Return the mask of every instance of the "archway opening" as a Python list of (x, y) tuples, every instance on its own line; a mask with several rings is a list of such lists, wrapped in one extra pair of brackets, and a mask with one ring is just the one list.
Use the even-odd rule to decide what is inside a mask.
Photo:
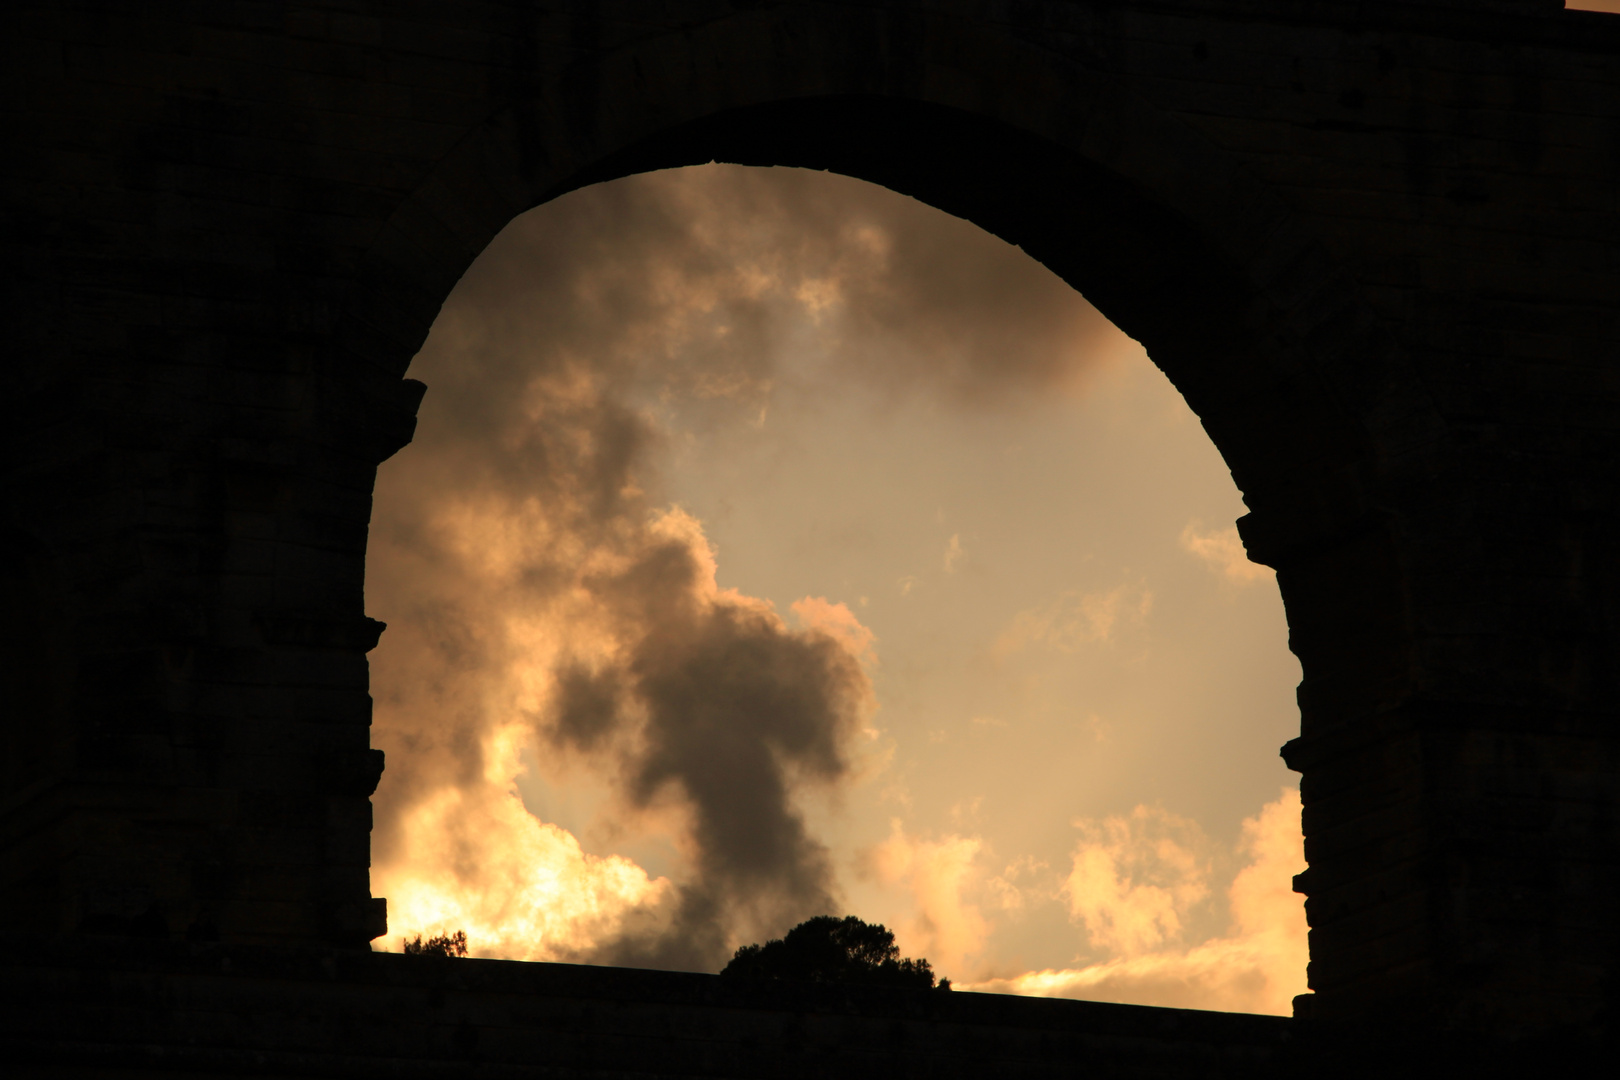
[(958, 219), (859, 180), (806, 170), (712, 166), (643, 174), (566, 194), (513, 223), (461, 282), (411, 373), (431, 386), (415, 446), (386, 466), (379, 482), (368, 604), (394, 627), (373, 658), (379, 744), (391, 761), (379, 802), (376, 891), (390, 896), (396, 934), (466, 928), (483, 954), (713, 968), (737, 945), (838, 905), (889, 924), (961, 985), (1214, 1008), (1282, 1011), (1303, 985), (1303, 923), (1287, 877), (1298, 870), (1298, 820), (1274, 746), (1298, 731), (1280, 602), (1268, 572), (1246, 561), (1230, 523), (1244, 506), (1190, 410), (1138, 346), (1029, 257)]

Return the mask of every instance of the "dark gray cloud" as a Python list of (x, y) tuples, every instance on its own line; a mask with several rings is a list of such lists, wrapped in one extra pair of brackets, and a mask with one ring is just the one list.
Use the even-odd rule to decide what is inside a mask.
[[(811, 326), (835, 381), (861, 381), (894, 396), (928, 392), (957, 407), (988, 408), (1076, 383), (1106, 322), (1059, 281), (1003, 241), (889, 191), (825, 173), (714, 166), (634, 177), (572, 193), (514, 221), (476, 262), (450, 297), (411, 373), (429, 386), (415, 443), (386, 466), (379, 481), (368, 578), (369, 608), (391, 625), (374, 657), (378, 744), (389, 751), (374, 846), (379, 865), (403, 865), (416, 856), (406, 825), (413, 808), (447, 788), (499, 787), (495, 734), (523, 721), (546, 753), (608, 779), (627, 815), (679, 811), (690, 861), (671, 910), (643, 912), (610, 938), (556, 948), (587, 959), (709, 969), (724, 961), (739, 936), (770, 933), (836, 906), (837, 886), (826, 850), (808, 833), (796, 800), (806, 788), (834, 789), (851, 774), (849, 748), (872, 699), (861, 663), (835, 634), (789, 627), (766, 603), (719, 590), (700, 524), (665, 507), (655, 466), (665, 435), (646, 403), (680, 402), (685, 417), (719, 422), (758, 412), (780, 387), (783, 357)], [(477, 859), (466, 857), (466, 887), (479, 888)]]
[(604, 950), (616, 962), (705, 968), (728, 952), (728, 931), (740, 915), (746, 923), (793, 921), (836, 905), (828, 854), (809, 834), (793, 803), (794, 788), (803, 783), (833, 784), (849, 772), (846, 744), (859, 725), (871, 695), (866, 675), (851, 652), (830, 635), (788, 630), (768, 608), (703, 594), (704, 572), (687, 544), (673, 540), (652, 547), (627, 571), (591, 581), (594, 598), (615, 616), (628, 647), (609, 665), (589, 672), (576, 663), (566, 669), (542, 732), (552, 745), (596, 755), (623, 734), (634, 731), (637, 749), (611, 754), (627, 800), (645, 810), (672, 796), (686, 808), (695, 855), (692, 878), (682, 884), (671, 922), (652, 933), (630, 934)]

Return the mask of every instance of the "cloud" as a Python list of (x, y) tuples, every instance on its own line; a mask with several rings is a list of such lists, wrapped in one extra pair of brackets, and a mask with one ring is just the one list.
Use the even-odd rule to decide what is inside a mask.
[[(397, 641), (391, 684), (403, 698), (385, 702), (386, 736), (408, 746), (396, 783), (378, 877), (402, 914), (442, 905), (447, 880), (484, 899), (460, 907), (506, 955), (566, 957), (703, 969), (723, 960), (740, 932), (833, 909), (837, 895), (826, 850), (809, 835), (794, 802), (800, 788), (836, 784), (850, 769), (848, 746), (871, 710), (871, 689), (859, 655), (871, 650), (871, 635), (841, 604), (803, 603), (807, 628), (791, 630), (767, 603), (716, 586), (714, 559), (697, 522), (678, 510), (631, 520), (601, 521), (588, 512), (602, 487), (581, 482), (527, 530), (522, 505), (465, 516), (440, 550), (463, 551), (453, 581), (472, 588), (466, 603), (482, 610), (479, 631), (442, 635), (446, 620), (420, 620)], [(690, 871), (679, 883), (628, 887), (637, 868), (583, 857), (573, 837), (523, 816), (511, 788), (519, 768), (515, 755), (492, 747), (536, 740), (558, 761), (574, 761), (608, 779), (627, 815), (661, 822), (681, 839)], [(570, 935), (554, 927), (523, 944), (541, 930), (514, 867), (526, 860), (555, 868), (553, 876), (596, 889), (595, 921)], [(565, 506), (589, 519), (568, 535), (557, 535), (556, 521)], [(610, 865), (621, 888), (595, 886)], [(506, 921), (493, 919), (488, 897), (516, 895), (496, 905)], [(464, 869), (448, 880), (433, 870), (447, 862)]]
[[(620, 945), (614, 959), (660, 966), (701, 966), (729, 950), (732, 925), (796, 920), (838, 906), (827, 851), (808, 834), (792, 797), (800, 786), (840, 781), (851, 768), (846, 746), (863, 725), (872, 691), (858, 659), (840, 637), (819, 628), (791, 631), (767, 603), (715, 588), (713, 563), (692, 520), (673, 512), (653, 525), (653, 533), (669, 537), (624, 570), (586, 583), (598, 605), (619, 618), (611, 659), (599, 663), (597, 679), (610, 678), (620, 698), (614, 720), (630, 738), (631, 749), (620, 749), (607, 763), (620, 774), (631, 807), (648, 811), (673, 796), (684, 812), (695, 877), (679, 886), (680, 900), (672, 925), (652, 939)], [(593, 746), (571, 736), (566, 699), (558, 698), (541, 731), (554, 745), (589, 753)], [(869, 642), (863, 628), (849, 615), (839, 629)]]
[[(836, 889), (826, 852), (807, 832), (794, 802), (802, 787), (837, 784), (848, 771), (847, 745), (872, 706), (859, 651), (871, 652), (871, 637), (845, 607), (806, 605), (810, 626), (790, 630), (766, 602), (717, 588), (714, 557), (697, 522), (677, 509), (655, 509), (646, 457), (658, 435), (646, 419), (611, 397), (602, 378), (564, 365), (531, 376), (524, 392), (505, 395), (511, 409), (482, 441), (454, 429), (427, 434), (443, 453), (381, 502), (369, 583), (395, 625), (374, 658), (378, 689), (377, 742), (390, 752), (390, 769), (379, 795), (376, 884), (394, 902), (396, 928), (441, 907), (448, 880), (469, 894), (459, 909), (480, 928), (472, 941), (518, 954), (709, 969), (723, 960), (739, 934), (834, 907)], [(490, 749), (516, 741), (546, 747), (545, 763), (560, 778), (572, 762), (610, 785), (620, 817), (675, 834), (688, 861), (687, 874), (665, 889), (592, 886), (606, 872), (579, 853), (575, 838), (513, 816), (517, 757)], [(513, 865), (531, 857), (594, 894), (594, 921), (541, 926)], [(445, 862), (464, 868), (449, 880), (436, 872)]]
[[(1052, 898), (1047, 889), (1042, 886), (1041, 881), (1047, 878), (1048, 864), (1033, 857), (1025, 855), (1006, 866), (1001, 874), (990, 877), (984, 885), (988, 899), (1003, 912), (1021, 913), (1032, 900), (1044, 900)], [(1026, 880), (1033, 877), (1035, 881)]]
[[(661, 497), (658, 465), (676, 421), (689, 431), (725, 422), (765, 423), (773, 396), (794, 378), (783, 357), (811, 355), (827, 387), (859, 381), (887, 396), (928, 395), (957, 410), (997, 409), (1080, 386), (1116, 331), (1060, 281), (1013, 248), (966, 223), (869, 184), (803, 170), (710, 167), (642, 175), (574, 192), (511, 223), (461, 279), (410, 372), (429, 385), (414, 443), (379, 470), (366, 580), (368, 609), (390, 625), (372, 659), (376, 741), (390, 763), (376, 798), (374, 891), (389, 896), (395, 931), (435, 929), (462, 918), (476, 952), (713, 969), (739, 944), (834, 907), (839, 891), (827, 854), (797, 809), (804, 792), (847, 785), (857, 773), (852, 746), (874, 707), (866, 667), (877, 661), (873, 637), (844, 604), (809, 596), (792, 605), (800, 627), (789, 627), (766, 601), (721, 588), (701, 524)], [(514, 794), (525, 746), (547, 783), (592, 782), (612, 793), (603, 811), (613, 828), (670, 836), (683, 863), (667, 882), (624, 860), (588, 854), (569, 832), (529, 816)]]
[(943, 569), (946, 574), (953, 574), (963, 554), (963, 551), (958, 534), (953, 534), (949, 539), (942, 560)]
[(1018, 612), (992, 648), (995, 655), (1003, 657), (1038, 644), (1064, 652), (1073, 652), (1085, 645), (1111, 642), (1120, 628), (1144, 623), (1152, 608), (1153, 594), (1144, 583), (1126, 581), (1105, 592), (1083, 594), (1072, 590), (1066, 591), (1044, 606)]
[[(1180, 841), (1149, 822), (1158, 812), (1148, 810), (1139, 824), (1135, 815), (1120, 828), (1105, 828), (1077, 847), (1075, 872), (1085, 878), (1078, 891), (1072, 874), (1068, 896), (1090, 928), (1094, 911), (1105, 944), (1121, 948), (1119, 955), (1082, 968), (1045, 970), (961, 985), (969, 990), (1289, 1015), (1294, 995), (1306, 992), (1307, 932), (1302, 898), (1291, 891), (1291, 878), (1304, 868), (1298, 790), (1287, 789), (1244, 824), (1240, 850), (1247, 861), (1227, 889), (1232, 922), (1228, 934), (1181, 949), (1161, 948), (1175, 938), (1180, 919), (1204, 875), (1183, 852), (1172, 852), (1163, 845), (1182, 846)], [(1131, 892), (1142, 887), (1134, 878), (1122, 886), (1120, 864), (1155, 866), (1163, 881), (1147, 885), (1164, 893)], [(1115, 864), (1102, 872), (1080, 858), (1100, 846)], [(1075, 896), (1101, 897), (1076, 906)]]
[(823, 597), (808, 597), (792, 602), (790, 609), (805, 626), (838, 640), (848, 652), (869, 664), (876, 664), (875, 635), (863, 625), (844, 603), (831, 603)]
[(1208, 895), (1209, 864), (1198, 852), (1206, 844), (1196, 823), (1155, 808), (1138, 805), (1129, 817), (1110, 817), (1100, 822), (1078, 822), (1084, 837), (1073, 853), (1073, 868), (1064, 886), (1072, 917), (1084, 923), (1093, 946), (1127, 954), (1140, 953), (1179, 938), (1187, 911)]
[(407, 938), (466, 930), (474, 955), (530, 960), (572, 960), (587, 956), (622, 933), (629, 920), (663, 905), (672, 888), (666, 879), (652, 879), (630, 860), (614, 856), (599, 858), (584, 853), (574, 836), (529, 814), (515, 794), (481, 786), (446, 787), (412, 806), (403, 825), (413, 844), (413, 858), (390, 877), (390, 937)]
[(979, 838), (951, 834), (934, 841), (908, 836), (900, 819), (892, 819), (890, 836), (866, 854), (866, 867), (882, 883), (907, 887), (911, 895), (913, 915), (894, 930), (907, 955), (927, 957), (939, 974), (960, 970), (968, 958), (980, 951), (991, 927), (978, 906), (964, 896), (975, 885), (980, 874), (974, 864), (984, 845)]
[(1180, 540), (1182, 548), (1198, 557), (1226, 579), (1239, 585), (1245, 585), (1275, 576), (1273, 569), (1250, 561), (1235, 526), (1204, 533), (1200, 521), (1188, 522), (1181, 534)]

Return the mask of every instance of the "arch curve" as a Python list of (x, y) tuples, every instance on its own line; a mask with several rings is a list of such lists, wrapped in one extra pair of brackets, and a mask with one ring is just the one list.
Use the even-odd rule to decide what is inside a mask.
[(17, 512), (22, 681), (52, 734), (5, 784), (6, 911), (15, 925), (361, 948), (386, 922), (368, 886), (369, 784), (376, 778), (365, 655), (381, 628), (364, 615), (365, 550), (376, 464), (411, 438), (422, 385), (400, 378), (458, 276), (513, 216), (571, 186), (630, 170), (719, 156), (833, 168), (895, 187), (1000, 232), (1054, 267), (1145, 343), (1203, 419), (1253, 508), (1239, 526), (1254, 557), (1278, 567), (1301, 684), (1302, 735), (1286, 752), (1303, 777), (1315, 1015), (1431, 1034), (1448, 1025), (1501, 1040), (1612, 1025), (1620, 860), (1620, 531), (1616, 273), (1620, 20), (1542, 0), (1022, 0), (1014, 5), (945, 0), (369, 5), (315, 1), (246, 18), (202, 9), (87, 19), (36, 12), (19, 23), (8, 196), (13, 342), (6, 479)]
[[(1275, 565), (1291, 547), (1365, 529), (1376, 472), (1401, 452), (1402, 431), (1441, 422), (1433, 402), (1325, 245), (1279, 195), (1186, 125), (1156, 109), (1102, 65), (938, 15), (905, 15), (941, 26), (905, 27), (905, 37), (930, 42), (901, 56), (890, 46), (893, 14), (795, 9), (738, 14), (687, 33), (641, 42), (563, 73), (553, 85), (521, 88), (423, 178), (367, 248), (340, 320), (340, 340), (372, 370), (402, 375), (453, 283), (512, 217), (573, 188), (642, 171), (712, 161), (825, 169), (880, 184), (968, 220), (1029, 252), (1076, 288), (1149, 351), (1204, 421), (1257, 515), (1244, 530), (1256, 558)], [(1296, 475), (1271, 477), (1272, 447), (1289, 446)], [(1308, 521), (1298, 513), (1305, 491), (1318, 491)], [(1401, 423), (1368, 423), (1379, 414), (1400, 417)]]
[[(1302, 662), (1302, 738), (1289, 745), (1289, 763), (1304, 772), (1310, 880), (1340, 881), (1358, 874), (1312, 837), (1335, 827), (1312, 801), (1312, 773), (1327, 752), (1347, 754), (1411, 693), (1411, 613), (1390, 473), (1412, 431), (1431, 431), (1442, 422), (1396, 342), (1360, 299), (1357, 286), (1286, 200), (1180, 121), (1159, 112), (1100, 61), (1035, 47), (1009, 32), (910, 27), (904, 37), (924, 44), (905, 54), (893, 48), (886, 16), (870, 12), (792, 10), (739, 14), (682, 34), (642, 41), (562, 73), (554, 84), (521, 88), (417, 184), (367, 250), (337, 337), (363, 367), (389, 381), (402, 375), (451, 287), (494, 235), (518, 214), (574, 188), (643, 171), (715, 161), (827, 169), (883, 185), (977, 224), (1042, 261), (1144, 345), (1200, 417), (1252, 509), (1239, 526), (1252, 557), (1278, 568), (1294, 651)], [(1335, 931), (1314, 910), (1313, 956)], [(1313, 987), (1334, 989), (1332, 971), (1316, 964)]]

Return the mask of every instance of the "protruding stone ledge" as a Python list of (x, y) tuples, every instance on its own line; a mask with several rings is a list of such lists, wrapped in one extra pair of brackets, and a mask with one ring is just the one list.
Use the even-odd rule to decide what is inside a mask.
[(387, 623), (364, 616), (355, 618), (312, 612), (297, 611), (271, 612), (259, 612), (254, 620), (267, 644), (316, 649), (335, 649), (368, 652), (375, 648)]

